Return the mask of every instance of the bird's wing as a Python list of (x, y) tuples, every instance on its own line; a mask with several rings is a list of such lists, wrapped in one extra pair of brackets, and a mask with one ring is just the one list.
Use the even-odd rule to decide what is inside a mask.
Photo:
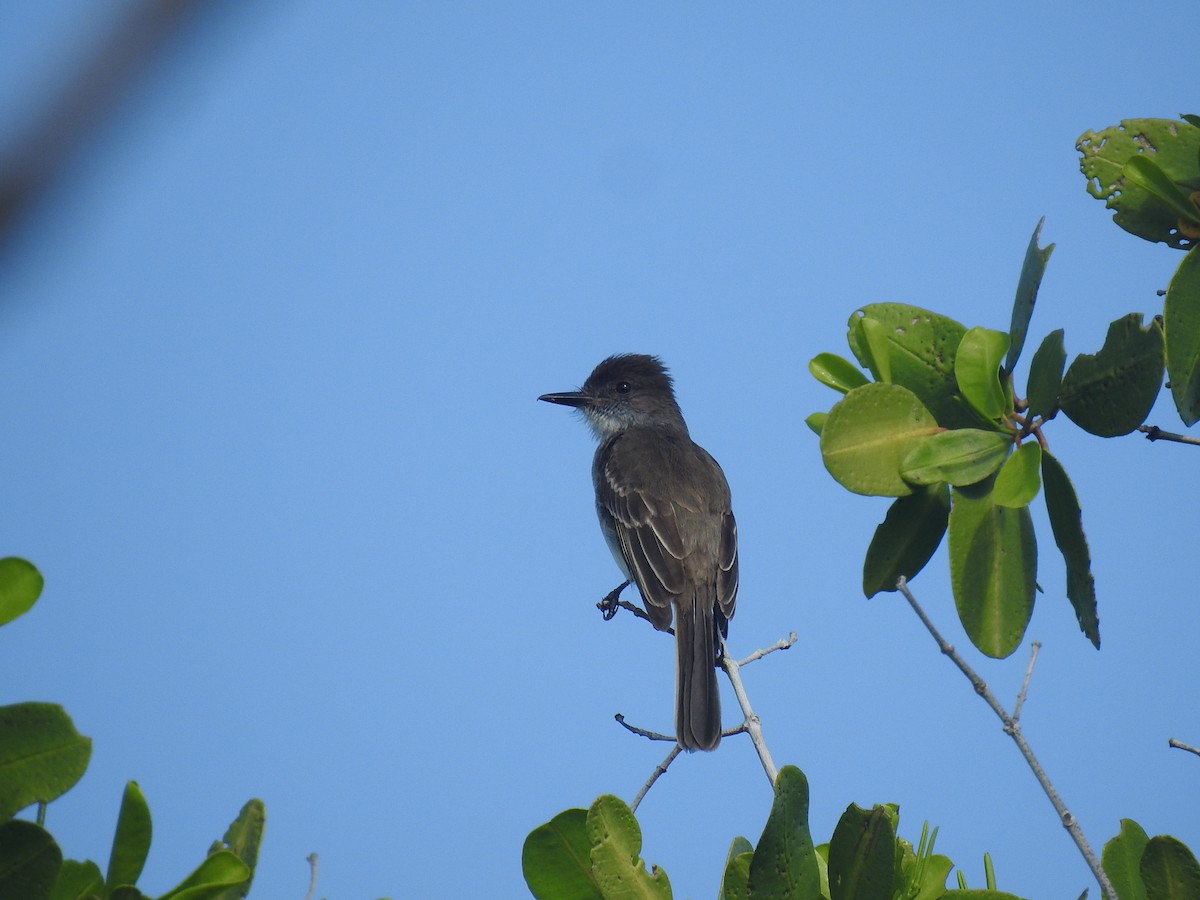
[(737, 539), (737, 528), (734, 516), (731, 510), (726, 512), (722, 519), (721, 532), (721, 541), (718, 562), (717, 605), (725, 620), (731, 619), (734, 613), (739, 582)]

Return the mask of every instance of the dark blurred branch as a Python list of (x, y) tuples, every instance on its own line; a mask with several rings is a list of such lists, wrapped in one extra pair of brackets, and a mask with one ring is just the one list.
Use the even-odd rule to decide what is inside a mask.
[(0, 257), (6, 250), (22, 221), (77, 155), (93, 133), (172, 43), (206, 12), (227, 5), (216, 0), (144, 0), (130, 4), (65, 85), (0, 160)]
[(1153, 441), (1164, 440), (1181, 443), (1197, 445), (1200, 444), (1200, 438), (1193, 437), (1176, 433), (1165, 431), (1156, 426), (1140, 425), (1137, 430), (1145, 434), (1147, 440)]

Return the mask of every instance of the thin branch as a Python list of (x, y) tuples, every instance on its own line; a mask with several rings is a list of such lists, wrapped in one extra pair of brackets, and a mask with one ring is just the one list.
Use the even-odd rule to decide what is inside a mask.
[(632, 733), (646, 738), (650, 740), (676, 742), (676, 737), (652, 731), (647, 730), (631, 724), (626, 721), (622, 713), (617, 713), (614, 717), (618, 723)]
[(797, 636), (796, 632), (791, 632), (787, 638), (782, 638), (772, 645), (755, 651), (747, 657), (737, 662), (737, 666), (741, 667), (762, 658), (772, 652), (779, 650), (786, 650), (793, 646), (797, 640)]
[(1031, 645), (1031, 652), (1025, 675), (1013, 709), (1012, 718), (1014, 722), (1019, 720), (1021, 710), (1025, 701), (1033, 670), (1041, 644), (1039, 641), (1033, 641)]
[(1196, 445), (1200, 445), (1200, 438), (1175, 433), (1162, 430), (1157, 426), (1139, 425), (1137, 430), (1145, 434), (1147, 440), (1152, 441), (1163, 440), (1186, 444)]
[(1195, 747), (1184, 743), (1174, 738), (1170, 738), (1168, 743), (1170, 747), (1184, 750), (1200, 756), (1200, 748)]
[[(760, 720), (752, 708), (740, 677), (740, 664), (728, 655), (724, 640), (722, 640), (720, 662), (733, 687), (744, 717), (744, 728), (750, 736), (770, 783), (774, 786), (777, 776), (777, 770), (765, 741)], [(751, 656), (757, 659), (770, 650), (760, 652), (759, 656)]]
[(310, 866), (310, 884), (304, 900), (312, 900), (317, 882), (318, 857), (315, 852), (309, 854), (306, 858)]
[(941, 652), (949, 657), (1000, 719), (1004, 730), (1014, 741), (1058, 814), (1062, 823), (1076, 844), (1108, 900), (1117, 900), (1117, 894), (1073, 815), (1062, 800), (1027, 742), (1015, 717), (1009, 715), (992, 693), (987, 685), (950, 643), (943, 638), (907, 586), (906, 579), (902, 576), (897, 582), (897, 587), (936, 642)]
[(661, 775), (665, 774), (669, 766), (673, 761), (682, 751), (682, 746), (676, 743), (666, 758), (655, 769), (648, 780), (642, 787), (634, 799), (630, 806), (630, 810), (635, 813), (642, 800), (648, 791)]

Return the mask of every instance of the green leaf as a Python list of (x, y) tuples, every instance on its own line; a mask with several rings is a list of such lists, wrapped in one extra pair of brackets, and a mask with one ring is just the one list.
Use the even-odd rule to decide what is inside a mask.
[(1009, 335), (977, 326), (966, 331), (955, 354), (954, 369), (959, 390), (973, 408), (985, 418), (992, 421), (1012, 412), (1012, 407), (1000, 378), (1000, 365), (1010, 344)]
[(47, 803), (60, 796), (76, 783), (86, 769), (91, 750), (91, 740), (76, 731), (70, 718), (60, 706), (48, 703), (28, 702), (0, 707), (0, 819), (7, 818), (34, 802)]
[(876, 529), (866, 554), (863, 572), (863, 590), (868, 599), (882, 591), (894, 591), (899, 576), (910, 580), (922, 570), (938, 547), (946, 530), (950, 506), (949, 490), (945, 484), (937, 484), (916, 490), (909, 496), (895, 499), (884, 520)]
[(993, 489), (993, 501), (999, 505), (1012, 508), (1025, 507), (1032, 501), (1040, 488), (1040, 480), (1041, 446), (1035, 441), (1026, 441), (1006, 460), (997, 475)]
[(718, 900), (749, 900), (749, 889), (748, 885), (750, 865), (753, 855), (753, 847), (745, 837), (739, 836), (732, 841), (726, 860), (721, 889), (718, 895)]
[(1177, 217), (1187, 220), (1194, 225), (1200, 224), (1200, 210), (1185, 192), (1180, 189), (1152, 159), (1144, 156), (1133, 156), (1124, 164), (1123, 173), (1126, 183), (1136, 185), (1156, 198), (1173, 212)]
[(808, 827), (809, 790), (805, 775), (795, 766), (788, 765), (780, 768), (775, 785), (775, 796), (769, 816), (750, 865), (749, 882), (750, 895), (755, 898), (816, 898), (819, 894), (820, 876), (816, 854)]
[[(910, 389), (944, 428), (979, 424), (977, 416), (959, 394), (954, 372), (954, 355), (966, 330), (960, 323), (941, 315), (918, 307), (894, 303), (881, 303), (864, 306), (850, 317), (848, 340), (856, 358), (874, 374), (877, 381), (891, 382)], [(888, 378), (881, 377), (882, 371), (876, 357), (886, 360)], [(867, 319), (877, 324), (866, 330), (862, 327)], [(865, 330), (871, 332), (872, 342), (868, 347)]]
[(1008, 434), (977, 429), (964, 428), (932, 434), (919, 440), (901, 463), (900, 474), (909, 483), (923, 485), (945, 482), (958, 486), (975, 484), (998, 470), (1013, 446), (1012, 438)]
[(1146, 888), (1146, 900), (1194, 900), (1200, 896), (1200, 864), (1185, 844), (1171, 836), (1159, 835), (1150, 839), (1141, 858), (1140, 873)]
[(1004, 891), (984, 889), (956, 889), (948, 891), (941, 895), (941, 900), (1023, 900), (1016, 895)]
[(1114, 210), (1114, 222), (1126, 231), (1150, 241), (1160, 241), (1179, 249), (1189, 248), (1195, 242), (1178, 230), (1179, 217), (1159, 199), (1126, 178), (1125, 165), (1134, 156), (1143, 156), (1153, 159), (1159, 169), (1186, 193), (1200, 188), (1200, 168), (1196, 165), (1200, 150), (1200, 128), (1186, 122), (1167, 119), (1131, 119), (1097, 132), (1088, 131), (1081, 135), (1076, 146), (1081, 155), (1080, 168), (1086, 179), (1088, 192)]
[(1029, 508), (1012, 509), (995, 504), (989, 489), (954, 489), (948, 528), (948, 538), (953, 594), (960, 619), (973, 644), (984, 653), (995, 658), (1008, 657), (1019, 645), (1033, 611), (1037, 550)]
[(229, 890), (220, 896), (219, 900), (240, 900), (247, 896), (251, 887), (265, 825), (265, 804), (259, 799), (253, 798), (244, 804), (235, 820), (230, 824), (221, 841), (215, 843), (209, 852), (214, 853), (223, 850), (229, 850), (245, 863), (250, 872), (250, 877), (242, 884)]
[(0, 626), (18, 617), (31, 608), (41, 593), (44, 583), (42, 575), (32, 563), (17, 557), (0, 558)]
[(1063, 467), (1049, 452), (1043, 452), (1041, 463), (1046, 506), (1055, 541), (1065, 561), (1067, 594), (1075, 612), (1081, 631), (1099, 650), (1100, 640), (1094, 580), (1090, 567), (1090, 553), (1082, 525), (1081, 511), (1075, 490)]
[(1164, 355), (1162, 328), (1155, 320), (1143, 329), (1141, 313), (1131, 313), (1110, 323), (1104, 345), (1097, 354), (1079, 354), (1069, 367), (1063, 380), (1059, 403), (1065, 414), (1081, 428), (1097, 436), (1110, 437), (1129, 433), (1144, 421), (1157, 397), (1163, 376)]
[(152, 831), (150, 812), (144, 796), (136, 782), (130, 780), (125, 787), (110, 855), (105, 883), (109, 891), (120, 885), (135, 885), (143, 869), (150, 847)]
[(1189, 252), (1180, 264), (1167, 289), (1163, 312), (1167, 371), (1174, 402), (1184, 424), (1190, 426), (1200, 419), (1200, 254)]
[(1045, 220), (1043, 216), (1039, 221), (1028, 244), (1016, 290), (1009, 333), (1010, 343), (1004, 365), (1005, 372), (1012, 373), (1022, 351), (1040, 285), (1049, 259), (1055, 245), (1051, 243), (1044, 248), (1038, 247), (1038, 240)]
[(104, 891), (104, 880), (99, 868), (95, 863), (89, 860), (81, 862), (73, 860), (64, 860), (59, 871), (50, 900), (88, 900), (88, 898), (101, 896)]
[(51, 896), (62, 861), (61, 851), (50, 834), (35, 824), (24, 820), (11, 820), (0, 824), (0, 898), (7, 900), (40, 900)]
[(1057, 409), (1066, 355), (1063, 343), (1064, 329), (1056, 329), (1046, 336), (1035, 353), (1030, 366), (1027, 394), (1028, 415), (1046, 417), (1054, 413)]
[(938, 430), (937, 422), (912, 392), (898, 385), (876, 383), (853, 389), (832, 408), (821, 432), (820, 447), (824, 464), (832, 476), (847, 489), (859, 494), (893, 496), (906, 496), (913, 490), (900, 476), (900, 463), (920, 439)]
[(647, 871), (645, 862), (640, 857), (642, 838), (640, 828), (633, 814), (622, 800), (612, 795), (603, 795), (594, 802), (588, 811), (585, 826), (591, 845), (592, 867), (600, 893), (606, 897), (639, 898), (671, 898), (671, 889), (666, 873), (654, 865), (653, 871)]
[(159, 898), (159, 900), (214, 900), (230, 888), (246, 882), (250, 877), (249, 868), (234, 854), (228, 851), (220, 851), (206, 857), (194, 871), (180, 884)]
[(1131, 819), (1122, 819), (1119, 834), (1104, 845), (1102, 856), (1102, 867), (1109, 878), (1120, 900), (1146, 900), (1146, 891), (1140, 873), (1140, 862), (1149, 838), (1137, 822)]
[(869, 383), (867, 378), (859, 368), (845, 358), (833, 353), (820, 353), (808, 363), (809, 372), (820, 382), (844, 394), (852, 389)]
[(578, 897), (582, 900), (603, 900), (603, 895), (596, 883), (591, 864), (591, 844), (586, 829), (587, 809), (568, 809), (556, 815), (548, 822), (531, 831), (525, 840), (522, 852), (522, 870), (531, 894), (543, 900), (567, 897)]
[(891, 900), (895, 872), (896, 852), (895, 831), (887, 810), (881, 805), (867, 811), (852, 803), (843, 814), (834, 830), (830, 843), (828, 864), (831, 900)]
[(824, 424), (828, 416), (828, 412), (814, 412), (805, 418), (805, 424), (819, 437), (822, 432)]

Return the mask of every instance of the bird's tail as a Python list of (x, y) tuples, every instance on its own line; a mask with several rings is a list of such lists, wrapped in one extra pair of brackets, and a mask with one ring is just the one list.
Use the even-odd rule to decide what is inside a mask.
[(701, 588), (691, 597), (679, 598), (674, 622), (677, 659), (676, 733), (679, 744), (687, 750), (714, 750), (719, 743), (721, 734), (719, 694), (715, 666), (715, 634), (712, 593)]

